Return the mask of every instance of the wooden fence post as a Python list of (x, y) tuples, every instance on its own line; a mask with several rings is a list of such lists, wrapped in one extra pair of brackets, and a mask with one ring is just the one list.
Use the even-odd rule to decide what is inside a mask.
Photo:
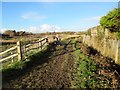
[(41, 45), (40, 38), (38, 44), (39, 48), (38, 46), (39, 50), (40, 50)]
[(21, 46), (21, 42), (19, 40), (17, 43), (17, 46), (18, 58), (19, 61), (22, 60), (22, 55)]
[(48, 38), (46, 38), (46, 43), (48, 43)]
[(27, 55), (26, 48), (26, 43), (23, 47), (23, 49), (24, 57), (21, 58), (24, 58), (26, 59)]
[(48, 38), (45, 39), (45, 44), (48, 45)]
[(40, 42), (41, 46), (41, 51), (42, 49), (42, 41)]

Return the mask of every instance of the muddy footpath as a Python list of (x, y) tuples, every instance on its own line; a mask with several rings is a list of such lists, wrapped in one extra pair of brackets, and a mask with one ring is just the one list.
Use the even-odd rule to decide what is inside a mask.
[[(34, 63), (33, 61), (33, 64), (37, 64), (28, 69), (26, 71), (25, 69), (23, 73), (18, 75), (17, 78), (15, 78), (9, 79), (7, 76), (6, 79), (8, 81), (3, 81), (3, 88), (61, 88), (69, 88), (72, 86), (71, 81), (71, 76), (73, 72), (72, 71), (74, 68), (74, 62), (75, 64), (74, 55), (74, 51), (76, 50), (74, 46), (75, 46), (73, 42), (71, 42), (71, 39), (67, 39), (64, 41), (62, 41), (60, 45), (52, 45), (52, 47), (46, 52), (42, 58), (37, 58), (38, 62)], [(86, 55), (90, 57), (90, 58), (94, 60), (98, 63), (103, 67), (106, 69), (99, 71), (98, 70), (99, 74), (109, 77), (109, 75), (111, 75), (110, 78), (112, 79), (113, 83), (119, 83), (116, 85), (119, 85), (120, 78), (116, 78), (116, 77), (120, 77), (115, 75), (119, 75), (120, 71), (119, 69), (120, 69), (118, 65), (117, 65), (109, 58), (103, 56), (98, 52), (92, 48), (87, 46), (83, 44), (79, 41), (79, 40), (75, 42), (77, 42), (78, 48), (79, 49)], [(17, 74), (12, 74), (14, 75), (10, 77), (15, 77), (13, 76)], [(42, 62), (44, 63), (41, 63)], [(116, 74), (117, 73), (119, 74)]]

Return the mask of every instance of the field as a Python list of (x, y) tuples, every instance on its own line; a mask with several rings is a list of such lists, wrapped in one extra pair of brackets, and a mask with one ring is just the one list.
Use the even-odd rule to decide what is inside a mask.
[[(46, 35), (40, 34), (34, 34), (36, 35), (24, 36), (14, 36), (13, 38), (7, 39), (1, 39), (0, 42), (2, 42), (2, 43), (1, 47), (0, 52), (2, 52), (11, 48), (17, 45), (17, 41), (21, 41), (21, 46), (22, 52), (26, 52), (27, 53), (23, 53), (23, 59), (27, 57), (26, 56), (32, 55), (31, 54), (31, 53), (39, 51), (39, 49), (37, 48), (33, 51), (29, 50), (31, 51), (29, 53), (25, 51), (31, 48), (38, 47), (39, 42), (37, 45), (37, 43), (27, 48), (23, 48), (27, 46), (26, 45), (30, 44), (31, 43), (38, 42), (38, 40), (40, 40), (45, 37), (48, 37), (49, 39), (48, 43), (49, 41), (49, 43), (54, 41), (53, 36), (56, 36), (54, 34), (50, 35), (52, 34), (44, 34)], [(10, 64), (8, 63), (11, 63), (11, 60), (13, 64), (13, 61), (17, 61), (17, 57), (14, 58), (10, 58), (7, 62), (3, 63), (3, 68), (8, 67), (6, 66)], [(68, 37), (73, 37), (76, 35), (63, 34), (61, 34), (59, 35), (61, 39), (70, 38)], [(14, 50), (7, 52), (7, 53), (2, 55), (2, 59), (3, 58), (7, 56), (11, 55), (17, 52), (16, 50)]]
[(98, 52), (92, 48), (82, 43), (80, 38), (79, 37), (77, 38), (72, 37), (72, 38), (62, 40), (60, 46), (58, 45), (54, 45), (52, 42), (47, 48), (47, 49), (42, 52), (39, 52), (34, 54), (29, 57), (29, 62), (22, 64), (22, 66), (19, 62), (18, 66), (20, 65), (21, 67), (14, 68), (10, 70), (9, 68), (9, 72), (10, 72), (8, 75), (8, 70), (3, 70), (3, 86), (4, 88), (8, 87), (19, 88), (118, 88), (120, 83), (119, 80), (120, 79), (118, 76), (116, 79), (116, 72), (120, 73), (119, 70), (120, 67), (114, 63), (111, 59), (103, 56)]

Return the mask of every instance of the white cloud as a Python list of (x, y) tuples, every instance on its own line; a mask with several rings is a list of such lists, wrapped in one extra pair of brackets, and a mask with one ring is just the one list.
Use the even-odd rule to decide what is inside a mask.
[(36, 33), (39, 32), (39, 28), (34, 26), (32, 26), (28, 28), (28, 32)]
[(51, 31), (52, 30), (52, 26), (47, 24), (44, 24), (40, 26), (40, 30), (43, 31)]
[(60, 26), (47, 24), (43, 24), (39, 26), (32, 26), (27, 29), (26, 30), (26, 31), (34, 33), (38, 33), (51, 32), (55, 32), (53, 31), (58, 32), (71, 31), (83, 31), (88, 29), (89, 28), (91, 27), (79, 28), (81, 27), (71, 28), (61, 28)]
[(62, 31), (61, 30), (61, 27), (57, 26), (57, 25), (43, 24), (44, 25), (36, 26), (31, 26), (27, 28), (23, 28), (19, 29), (15, 30), (17, 29), (12, 29), (4, 28), (0, 30), (0, 33), (2, 33), (7, 30), (10, 30), (23, 31), (35, 33), (39, 33), (50, 32), (55, 32), (53, 31), (58, 32)]
[(20, 29), (17, 31), (26, 31), (26, 29), (24, 28)]
[(25, 31), (34, 33), (38, 33), (51, 32), (55, 32), (53, 31), (57, 32), (61, 31), (61, 28), (60, 27), (56, 25), (44, 24), (43, 25), (37, 26), (32, 26), (27, 29), (21, 29), (18, 31)]
[(42, 15), (41, 15), (35, 12), (28, 12), (24, 14), (21, 16), (24, 20), (25, 19), (36, 20), (45, 19), (47, 17)]
[(101, 16), (97, 16), (86, 18), (84, 18), (79, 21), (81, 29), (82, 27), (83, 29), (84, 30), (85, 30), (91, 27), (93, 27), (99, 25), (100, 25), (100, 20), (102, 16), (101, 14)]
[(102, 16), (94, 16), (96, 17), (85, 18), (81, 20), (86, 21), (90, 21), (88, 22), (93, 21), (99, 21), (100, 20)]
[(15, 30), (17, 29), (9, 28), (2, 28), (1, 30), (0, 28), (0, 33), (3, 33), (7, 30)]
[(61, 30), (61, 28), (59, 26), (55, 25), (44, 24), (40, 26), (40, 30), (43, 32), (55, 32), (53, 31), (57, 32)]
[(4, 33), (6, 29), (4, 28), (2, 29), (0, 29), (0, 33)]

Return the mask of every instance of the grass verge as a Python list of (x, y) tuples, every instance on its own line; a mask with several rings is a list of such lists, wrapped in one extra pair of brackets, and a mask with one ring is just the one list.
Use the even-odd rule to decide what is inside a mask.
[[(98, 65), (94, 60), (89, 59), (91, 58), (89, 57), (85, 55), (84, 55), (80, 49), (76, 49), (76, 51), (74, 53), (75, 57), (75, 61), (73, 73), (71, 82), (72, 84), (72, 88), (110, 88), (109, 82), (106, 80), (101, 80), (98, 78), (105, 78), (104, 76), (100, 76), (98, 73), (98, 69), (100, 69), (99, 63)], [(74, 48), (75, 47), (75, 48), (78, 46), (76, 46), (78, 44), (75, 44)]]
[(42, 51), (30, 53), (29, 57), (28, 55), (28, 60), (26, 61), (23, 60), (14, 62), (12, 63), (7, 67), (2, 69), (0, 72), (2, 72), (2, 77), (3, 83), (6, 82), (6, 81), (16, 77), (20, 75), (23, 75), (21, 74), (27, 72), (25, 71), (37, 65), (43, 64), (45, 61), (41, 59), (47, 55), (44, 54), (47, 54), (48, 50), (52, 47), (50, 46), (46, 46)]

